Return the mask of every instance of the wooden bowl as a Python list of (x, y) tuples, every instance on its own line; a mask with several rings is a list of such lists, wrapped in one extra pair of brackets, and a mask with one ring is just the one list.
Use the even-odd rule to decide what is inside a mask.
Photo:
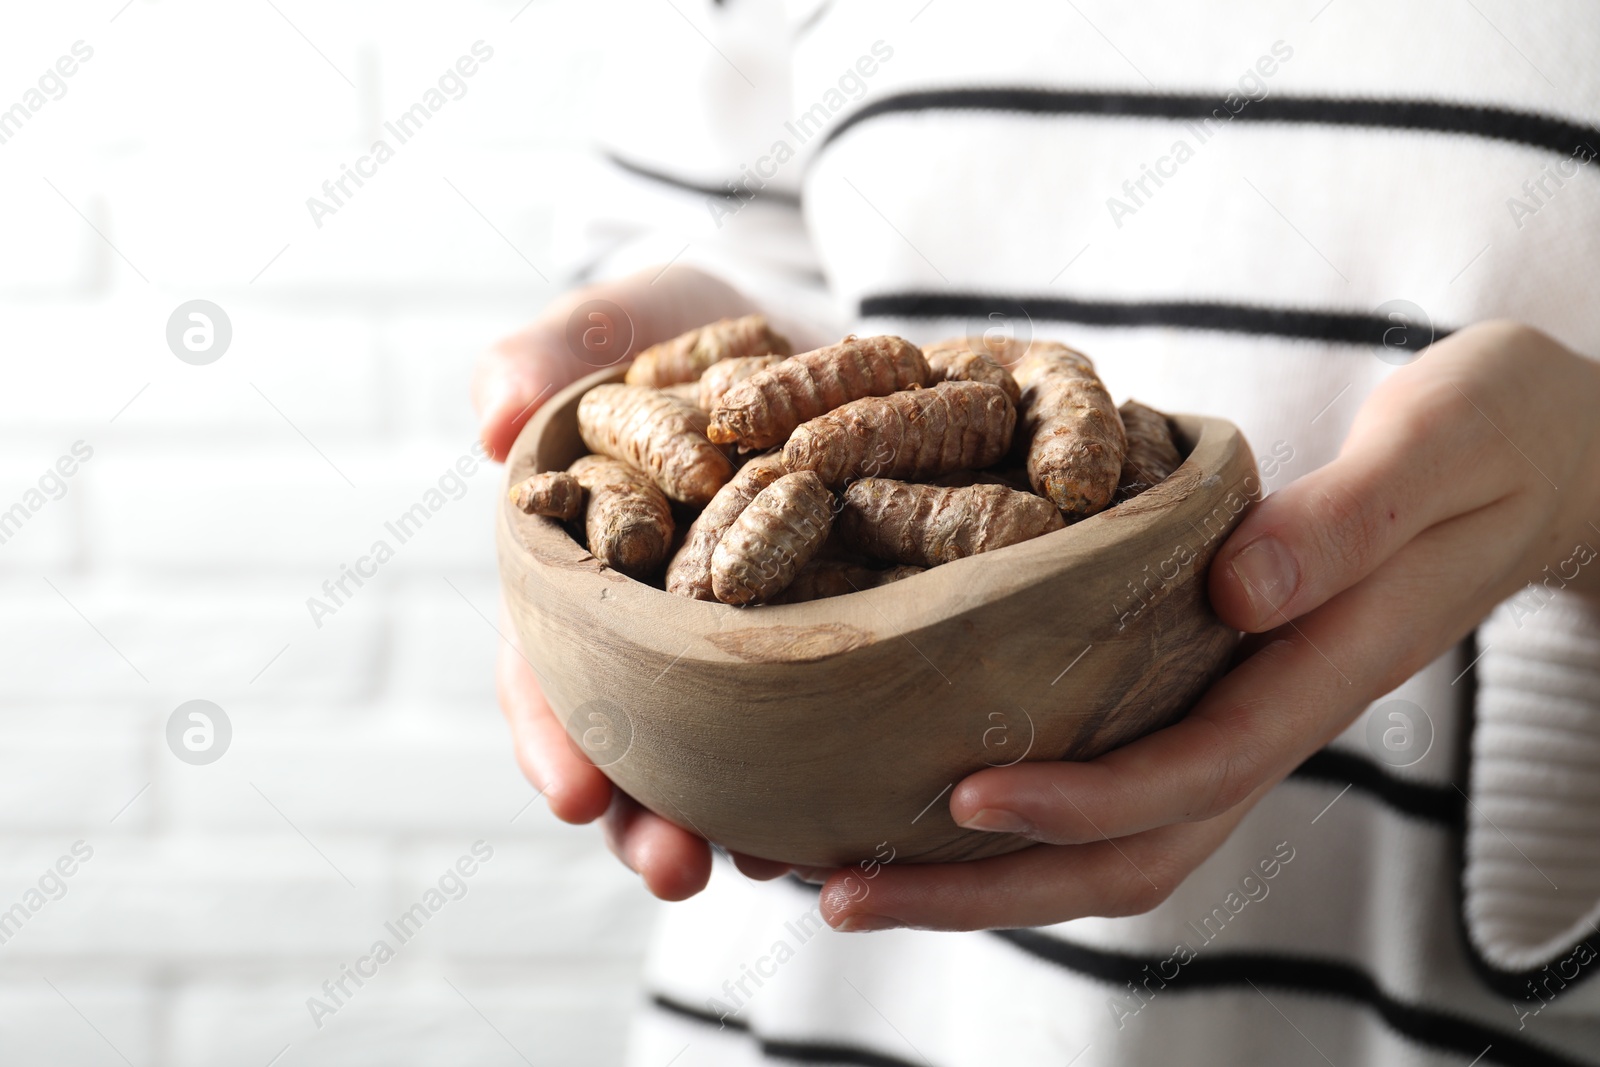
[[(1186, 460), (1168, 479), (1127, 503), (1036, 539), (951, 563), (884, 587), (802, 604), (740, 608), (677, 597), (603, 567), (556, 521), (523, 514), (502, 497), (496, 533), (504, 593), (526, 656), (574, 743), (617, 785), (657, 814), (732, 850), (796, 864), (830, 866), (893, 855), (896, 862), (955, 861), (996, 855), (1028, 846), (1023, 838), (961, 829), (950, 818), (947, 793), (968, 773), (1021, 760), (1090, 759), (1179, 719), (1225, 667), (1240, 635), (1219, 621), (1208, 606), (1205, 575), (1213, 554), (1260, 492), (1253, 459), (1240, 430), (1222, 419), (1173, 416)], [(507, 462), (508, 485), (538, 471), (562, 469), (585, 451), (576, 429), (576, 408), (583, 391), (622, 375), (618, 367), (591, 375), (552, 398), (524, 428)]]

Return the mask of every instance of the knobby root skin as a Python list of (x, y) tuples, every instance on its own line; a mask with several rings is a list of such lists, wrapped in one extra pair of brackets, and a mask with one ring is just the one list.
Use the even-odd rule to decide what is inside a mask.
[(708, 412), (714, 409), (729, 389), (758, 372), (781, 362), (788, 357), (779, 355), (759, 355), (727, 359), (712, 365), (695, 384), (697, 405)]
[(1168, 417), (1135, 401), (1116, 407), (1088, 357), (1058, 342), (969, 335), (919, 348), (899, 336), (847, 337), (836, 345), (795, 355), (760, 315), (716, 322), (647, 349), (627, 372), (625, 383), (595, 386), (579, 400), (579, 433), (591, 452), (565, 472), (538, 473), (509, 488), (511, 502), (523, 512), (569, 521), (582, 514), (590, 552), (604, 565), (683, 597), (738, 606), (803, 603), (886, 585), (933, 567), (1035, 538), (1137, 495), (1166, 478), (1183, 462)]
[(659, 387), (659, 391), (663, 394), (693, 406), (700, 407), (699, 399), (700, 387), (699, 382), (689, 382)]
[(626, 384), (659, 387), (695, 381), (712, 365), (725, 359), (771, 354), (785, 357), (793, 351), (787, 339), (772, 330), (764, 316), (757, 314), (735, 319), (726, 319), (690, 330), (672, 339), (644, 349), (628, 368), (625, 379)]
[(1117, 492), (1119, 500), (1131, 499), (1162, 481), (1181, 465), (1182, 458), (1177, 448), (1168, 417), (1156, 410), (1131, 399), (1118, 408), (1126, 433), (1127, 446)]
[(716, 600), (712, 585), (711, 574), (713, 553), (723, 536), (757, 495), (786, 472), (779, 454), (769, 453), (756, 457), (747, 463), (721, 488), (702, 512), (689, 526), (684, 542), (673, 557), (666, 572), (666, 590), (671, 593), (707, 601)]
[(728, 529), (713, 552), (712, 583), (716, 599), (736, 606), (763, 602), (782, 592), (817, 552), (830, 533), (834, 509), (834, 495), (812, 471), (785, 474), (759, 492)]
[(995, 385), (1003, 389), (1014, 405), (1020, 402), (1020, 386), (1003, 361), (1010, 352), (1005, 346), (990, 346), (982, 336), (950, 339), (922, 348), (935, 381), (977, 381)]
[(990, 466), (1003, 458), (1011, 446), (1017, 415), (1011, 401), (998, 385), (960, 380), (849, 402), (796, 428), (783, 448), (784, 463), (790, 471), (814, 470), (825, 484), (836, 489), (857, 478), (877, 476), (921, 481), (962, 469)]
[(1073, 518), (1081, 518), (1106, 508), (1112, 501), (1117, 488), (1126, 449), (1125, 429), (1115, 406), (1087, 356), (1056, 342), (1033, 342), (1012, 370), (1022, 390), (1018, 438), (1025, 449), (1029, 479), (1035, 490)]
[(843, 540), (871, 556), (896, 563), (930, 567), (1021, 542), (1064, 527), (1062, 515), (1049, 500), (993, 484), (976, 484), (959, 488), (946, 488), (870, 477), (851, 484), (845, 492), (839, 522)]
[(642, 580), (654, 573), (665, 559), (672, 543), (674, 527), (670, 504), (662, 492), (643, 473), (627, 463), (606, 456), (590, 455), (575, 461), (568, 471), (588, 493), (585, 524), (589, 552), (608, 567)]
[(976, 484), (987, 484), (1000, 485), (1016, 490), (1027, 492), (1032, 491), (1027, 478), (1026, 471), (1020, 468), (995, 468), (987, 470), (960, 470), (928, 480), (928, 484), (949, 488), (959, 488)]
[(915, 566), (896, 566), (883, 570), (845, 561), (817, 558), (804, 566), (785, 590), (770, 600), (770, 604), (788, 604), (814, 601), (886, 585), (923, 572), (926, 568)]
[(708, 433), (712, 441), (758, 450), (782, 444), (798, 426), (851, 401), (931, 384), (931, 373), (920, 350), (905, 339), (889, 335), (858, 338), (852, 335), (835, 345), (798, 355), (757, 372), (729, 389), (712, 412)]
[(586, 392), (578, 406), (579, 432), (586, 446), (594, 452), (627, 462), (646, 473), (669, 498), (685, 503), (706, 504), (734, 473), (729, 458), (706, 438), (707, 413), (652, 388), (622, 384), (602, 384)]
[(583, 488), (570, 472), (553, 471), (534, 474), (511, 488), (509, 495), (512, 504), (524, 512), (566, 521), (575, 518), (583, 508)]
[(966, 352), (987, 356), (990, 361), (1014, 374), (1016, 364), (1031, 346), (1029, 341), (997, 334), (955, 336), (923, 347), (924, 354)]

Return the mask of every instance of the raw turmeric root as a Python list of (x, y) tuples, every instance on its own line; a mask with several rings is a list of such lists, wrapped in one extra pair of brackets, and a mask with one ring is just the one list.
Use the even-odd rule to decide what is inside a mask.
[(1019, 438), (1025, 444), (1029, 477), (1034, 489), (1072, 517), (1079, 518), (1098, 512), (1110, 504), (1117, 487), (1126, 449), (1125, 431), (1118, 412), (1088, 357), (1056, 342), (1033, 342), (1012, 370), (1023, 390)]
[(959, 488), (977, 484), (989, 484), (998, 485), (1024, 492), (1032, 492), (1025, 470), (1019, 467), (1004, 467), (984, 470), (960, 470), (928, 480), (928, 484), (949, 488)]
[(1163, 480), (1181, 465), (1182, 459), (1175, 444), (1169, 420), (1163, 413), (1130, 399), (1118, 409), (1126, 431), (1127, 448), (1120, 475), (1118, 490), (1119, 499), (1130, 499)]
[(855, 478), (875, 476), (921, 480), (968, 468), (984, 467), (999, 461), (1010, 449), (1017, 412), (1000, 386), (971, 381), (946, 381), (927, 389), (917, 389), (852, 401), (802, 425), (793, 432), (783, 450), (784, 463), (790, 471), (815, 470), (825, 485), (838, 488)]
[(589, 552), (606, 565), (636, 578), (643, 578), (656, 571), (670, 550), (674, 529), (670, 504), (658, 488), (641, 472), (626, 463), (605, 456), (589, 455), (574, 462), (568, 472), (588, 493), (585, 524)]
[(694, 406), (699, 407), (700, 386), (698, 382), (687, 382), (660, 387), (658, 391), (679, 401)]
[(793, 350), (786, 338), (772, 330), (764, 316), (758, 314), (735, 319), (726, 319), (688, 331), (670, 340), (644, 349), (626, 371), (626, 384), (660, 387), (697, 380), (710, 365), (729, 358), (773, 354), (786, 357)]
[(839, 521), (843, 541), (874, 557), (898, 563), (929, 567), (1021, 542), (1065, 526), (1057, 507), (1041, 497), (989, 484), (976, 484), (960, 488), (945, 488), (869, 477), (855, 482), (846, 489)]
[(758, 372), (729, 389), (711, 413), (708, 437), (717, 444), (738, 444), (747, 449), (764, 449), (784, 442), (796, 427), (850, 401), (870, 396), (884, 396), (903, 389), (931, 384), (931, 374), (920, 349), (900, 337), (884, 335), (865, 338), (847, 337), (838, 344), (798, 355)]
[[(592, 452), (568, 471), (537, 474), (509, 489), (512, 504), (527, 513), (567, 520), (583, 514), (590, 551), (604, 564), (645, 581), (663, 582), (674, 595), (737, 605), (804, 602), (888, 584), (930, 567), (1038, 537), (1139, 493), (1168, 477), (1182, 463), (1172, 423), (1161, 413), (1131, 400), (1118, 410), (1087, 357), (1059, 343), (984, 336), (955, 338), (921, 349), (896, 336), (847, 337), (836, 345), (795, 355), (760, 315), (716, 322), (646, 350), (627, 373), (627, 383), (594, 386), (577, 402), (578, 433)], [(675, 542), (674, 516), (687, 528)]]
[(552, 471), (535, 474), (512, 487), (509, 494), (511, 502), (523, 512), (564, 520), (574, 519), (583, 507), (583, 488), (570, 472)]
[[(922, 348), (935, 381), (976, 381), (996, 385), (1003, 389), (1014, 405), (1020, 402), (1020, 386), (1003, 361), (1010, 351), (1004, 346), (989, 346), (982, 337), (948, 339)], [(1011, 355), (1011, 362), (1015, 362), (1015, 355)]]
[(708, 412), (715, 408), (729, 389), (757, 372), (780, 362), (787, 357), (778, 355), (762, 355), (727, 359), (711, 365), (695, 384), (697, 405)]
[(783, 475), (758, 493), (723, 536), (712, 556), (712, 586), (717, 599), (727, 604), (741, 605), (762, 602), (780, 593), (815, 555), (830, 532), (833, 516), (834, 496), (813, 472), (804, 471)]
[(886, 585), (923, 572), (925, 568), (916, 566), (897, 566), (883, 570), (844, 561), (820, 559), (813, 560), (801, 569), (789, 586), (768, 603), (783, 604), (808, 602)]
[(619, 384), (602, 384), (588, 391), (580, 401), (577, 415), (581, 438), (592, 451), (630, 463), (645, 473), (669, 497), (682, 503), (705, 504), (732, 475), (732, 462), (706, 438), (707, 413), (651, 388)]
[(715, 600), (711, 576), (713, 554), (722, 537), (760, 492), (786, 473), (780, 455), (769, 453), (755, 458), (743, 466), (716, 494), (688, 529), (684, 542), (672, 558), (666, 573), (666, 588), (668, 592), (701, 600)]

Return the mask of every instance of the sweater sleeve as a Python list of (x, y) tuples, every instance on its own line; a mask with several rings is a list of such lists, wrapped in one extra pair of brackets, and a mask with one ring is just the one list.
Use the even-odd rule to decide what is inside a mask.
[[(1531, 585), (1497, 609), (1479, 630), (1479, 687), (1466, 832), (1465, 915), (1469, 936), (1486, 961), (1505, 970), (1536, 970), (1567, 957), (1584, 941), (1600, 946), (1600, 680), (1600, 603), (1568, 592)], [(1576, 559), (1594, 556), (1585, 547)]]
[(709, 0), (671, 5), (647, 0), (628, 0), (596, 11), (596, 23), (627, 24), (630, 32), (616, 33), (596, 24), (594, 32), (607, 34), (608, 45), (595, 145), (583, 176), (572, 184), (572, 210), (561, 222), (556, 236), (561, 258), (578, 281), (599, 280), (670, 263), (699, 267), (744, 290), (782, 326), (805, 322), (823, 338), (839, 333), (844, 323), (828, 293), (804, 223), (799, 194), (806, 152), (789, 131), (791, 50), (812, 16), (807, 4), (769, 0), (724, 4)]

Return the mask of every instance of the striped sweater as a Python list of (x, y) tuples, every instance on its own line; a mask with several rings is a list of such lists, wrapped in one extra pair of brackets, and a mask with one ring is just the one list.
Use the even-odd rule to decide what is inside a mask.
[[(670, 261), (698, 264), (742, 286), (778, 316), (820, 324), (824, 332), (897, 332), (923, 343), (962, 330), (1060, 338), (1092, 354), (1113, 391), (1165, 409), (1223, 415), (1245, 429), (1270, 490), (1331, 460), (1364, 397), (1426, 340), (1478, 319), (1508, 316), (1540, 327), (1577, 351), (1600, 355), (1600, 168), (1590, 165), (1600, 144), (1600, 7), (1591, 0), (1480, 0), (1152, 3), (921, 0), (887, 3), (641, 0), (604, 15), (613, 60), (601, 167), (570, 236), (594, 276)], [(1600, 688), (1600, 609), (1559, 590), (1558, 579), (1504, 604), (1473, 639), (1408, 680), (1279, 786), (1169, 899), (1148, 914), (1005, 932), (839, 935), (821, 927), (815, 889), (793, 880), (754, 884), (723, 863), (699, 898), (662, 909), (630, 1060), (640, 1067), (796, 1062), (866, 1064), (1542, 1064), (1600, 1062)], [(1403, 759), (1373, 741), (1395, 724), (1412, 744)]]

